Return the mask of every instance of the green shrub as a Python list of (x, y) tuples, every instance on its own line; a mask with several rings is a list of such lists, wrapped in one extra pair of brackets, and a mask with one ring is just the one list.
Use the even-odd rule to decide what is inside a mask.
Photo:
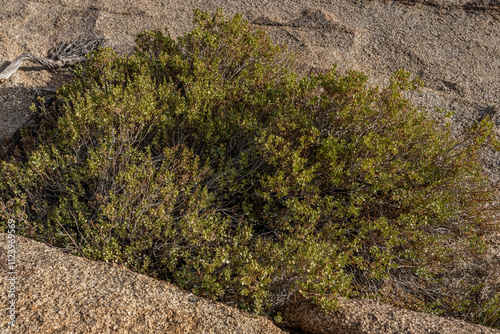
[(342, 76), (333, 68), (329, 72), (301, 78), (293, 72), (293, 60), (283, 47), (274, 45), (263, 32), (253, 31), (239, 15), (227, 21), (219, 10), (214, 16), (195, 11), (195, 29), (176, 40), (158, 30), (139, 34), (135, 52), (129, 56), (118, 56), (110, 49), (100, 49), (75, 71), (75, 80), (57, 90), (61, 104), (42, 111), (42, 122), (35, 131), (26, 132), (22, 141), (23, 150), (0, 163), (0, 212), (4, 231), (7, 218), (16, 218), (24, 235), (61, 247), (90, 258), (121, 263), (130, 269), (172, 282), (199, 295), (206, 296), (259, 313), (271, 313), (292, 296), (312, 298), (325, 306), (333, 305), (336, 296), (385, 296), (397, 304), (397, 297), (389, 291), (402, 272), (418, 282), (417, 288), (406, 293), (419, 303), (429, 302), (418, 293), (442, 272), (446, 262), (456, 257), (456, 246), (479, 256), (484, 246), (480, 234), (486, 223), (482, 205), (493, 198), (493, 192), (480, 171), (478, 149), (493, 142), (490, 122), (486, 119), (472, 127), (463, 139), (452, 139), (449, 127), (439, 128), (427, 113), (409, 103), (401, 93), (418, 90), (422, 83), (402, 70), (395, 73), (388, 88), (367, 87), (365, 74), (352, 71)]

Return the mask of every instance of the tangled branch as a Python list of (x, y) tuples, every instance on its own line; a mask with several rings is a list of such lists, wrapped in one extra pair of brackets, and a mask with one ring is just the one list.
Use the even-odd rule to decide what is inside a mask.
[(49, 52), (49, 58), (39, 57), (29, 53), (24, 53), (14, 59), (15, 60), (0, 73), (0, 84), (4, 82), (17, 71), (24, 61), (29, 61), (41, 65), (50, 69), (72, 66), (85, 60), (85, 55), (104, 45), (104, 39), (100, 38), (92, 39), (92, 40), (78, 39), (72, 42), (65, 43), (61, 43)]

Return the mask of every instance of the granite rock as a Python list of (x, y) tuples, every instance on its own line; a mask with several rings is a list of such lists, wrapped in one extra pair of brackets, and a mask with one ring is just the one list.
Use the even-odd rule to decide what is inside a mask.
[[(220, 303), (209, 301), (186, 292), (164, 281), (159, 281), (118, 266), (102, 262), (97, 262), (67, 254), (61, 250), (15, 235), (15, 274), (11, 274), (7, 254), (8, 234), (0, 234), (0, 280), (2, 284), (0, 294), (0, 333), (177, 333), (181, 334), (190, 333), (246, 333), (275, 334), (284, 333), (269, 320), (242, 312)], [(16, 312), (15, 327), (10, 326), (6, 306), (14, 298), (9, 298), (8, 293), (11, 283), (11, 278), (15, 278), (15, 308)]]

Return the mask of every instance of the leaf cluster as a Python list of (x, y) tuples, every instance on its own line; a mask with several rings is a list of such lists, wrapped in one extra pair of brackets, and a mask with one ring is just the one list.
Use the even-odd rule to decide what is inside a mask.
[[(382, 293), (402, 271), (423, 285), (442, 271), (445, 263), (457, 256), (452, 245), (458, 244), (470, 253), (479, 254), (484, 247), (480, 237), (486, 221), (482, 206), (495, 195), (481, 171), (477, 156), (481, 148), (494, 142), (488, 118), (475, 125), (463, 139), (453, 139), (449, 128), (438, 127), (428, 114), (405, 99), (402, 93), (417, 91), (423, 84), (402, 69), (394, 74), (387, 88), (369, 87), (364, 73), (351, 71), (343, 76), (333, 68), (325, 73), (300, 78), (292, 69), (294, 60), (284, 48), (273, 44), (263, 32), (252, 30), (240, 15), (226, 20), (220, 10), (213, 16), (196, 10), (194, 29), (174, 41), (167, 32), (151, 31), (138, 34), (136, 51), (130, 56), (118, 56), (109, 48), (92, 53), (76, 71), (74, 80), (57, 91), (62, 104), (42, 113), (58, 112), (59, 117), (24, 135), (25, 148), (22, 158), (14, 155), (0, 164), (0, 213), (2, 221), (14, 217), (23, 224), (23, 234), (94, 259), (117, 262), (139, 272), (168, 280), (193, 292), (256, 312), (270, 314), (295, 295), (313, 299), (327, 307), (333, 305), (337, 296), (371, 296)], [(409, 292), (422, 301), (417, 288)]]

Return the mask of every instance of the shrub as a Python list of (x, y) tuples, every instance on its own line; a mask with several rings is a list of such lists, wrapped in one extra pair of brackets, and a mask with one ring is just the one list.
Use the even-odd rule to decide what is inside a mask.
[(138, 272), (169, 280), (184, 289), (259, 313), (271, 313), (292, 296), (312, 298), (326, 307), (334, 305), (335, 296), (384, 296), (398, 299), (387, 288), (396, 285), (402, 273), (419, 283), (406, 294), (419, 302), (429, 302), (419, 292), (443, 271), (447, 261), (460, 256), (453, 251), (458, 246), (479, 257), (484, 245), (480, 237), (487, 221), (481, 205), (493, 199), (492, 189), (482, 175), (477, 156), (481, 148), (494, 142), (488, 118), (473, 126), (463, 139), (452, 139), (449, 127), (439, 128), (428, 114), (401, 96), (403, 92), (418, 90), (422, 83), (403, 70), (394, 73), (388, 88), (367, 87), (365, 74), (353, 71), (341, 76), (336, 70), (300, 78), (293, 70), (293, 58), (283, 47), (274, 45), (262, 31), (253, 31), (239, 15), (227, 21), (219, 10), (214, 16), (196, 10), (194, 29), (176, 40), (158, 30), (138, 34), (136, 51), (130, 56), (117, 56), (110, 48), (91, 53), (87, 62), (75, 70), (74, 80), (57, 91), (60, 104), (41, 111), (43, 120), (36, 130), (25, 131), (20, 151), (1, 162), (0, 209), (3, 230), (7, 219), (15, 216), (26, 236), (72, 250), (76, 254), (98, 260), (118, 262)]

